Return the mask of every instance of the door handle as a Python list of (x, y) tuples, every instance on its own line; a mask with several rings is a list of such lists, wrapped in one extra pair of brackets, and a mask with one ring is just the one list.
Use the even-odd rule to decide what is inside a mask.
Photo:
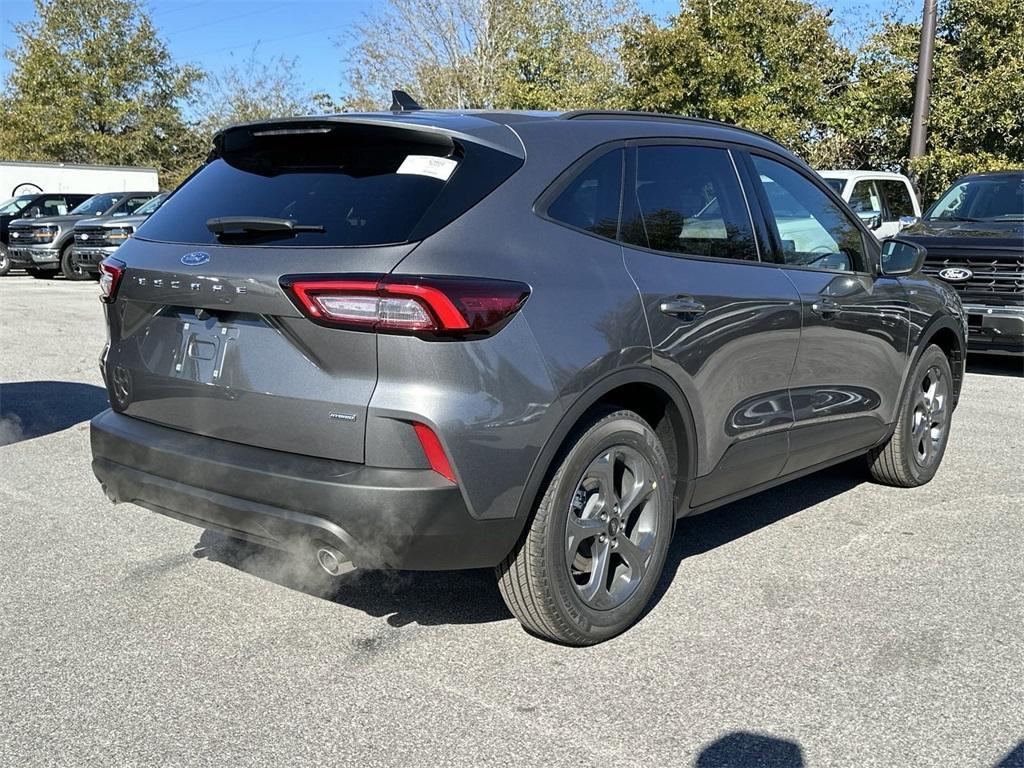
[(843, 311), (841, 304), (834, 299), (827, 297), (821, 297), (812, 304), (811, 310), (825, 319), (832, 319)]
[(684, 295), (671, 298), (662, 301), (659, 308), (662, 313), (682, 319), (687, 320), (692, 320), (706, 312), (705, 305), (691, 296)]

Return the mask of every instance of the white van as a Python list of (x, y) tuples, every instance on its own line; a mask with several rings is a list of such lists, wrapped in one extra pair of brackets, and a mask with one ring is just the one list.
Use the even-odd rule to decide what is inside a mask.
[(879, 239), (897, 234), (903, 227), (912, 223), (921, 216), (921, 207), (916, 193), (909, 179), (903, 175), (889, 172), (850, 170), (820, 170), (819, 174), (848, 204), (853, 211), (868, 225)]
[(0, 201), (26, 194), (69, 192), (78, 193), (88, 193), (132, 191), (159, 191), (158, 172), (155, 168), (18, 161), (0, 161)]

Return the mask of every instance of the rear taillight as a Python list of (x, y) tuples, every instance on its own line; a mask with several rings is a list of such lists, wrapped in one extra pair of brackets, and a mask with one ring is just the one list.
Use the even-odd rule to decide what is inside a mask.
[(289, 276), (280, 281), (299, 308), (313, 320), (320, 324), (386, 333), (402, 333), (441, 338), (482, 336), (496, 332), (520, 309), (530, 294), (529, 286), (517, 282), (471, 278), (435, 277), (408, 278), (392, 276), (375, 277), (357, 276)]
[(126, 267), (125, 263), (113, 258), (108, 257), (99, 263), (99, 269), (100, 275), (99, 284), (101, 295), (101, 301), (109, 303), (114, 301), (123, 274)]

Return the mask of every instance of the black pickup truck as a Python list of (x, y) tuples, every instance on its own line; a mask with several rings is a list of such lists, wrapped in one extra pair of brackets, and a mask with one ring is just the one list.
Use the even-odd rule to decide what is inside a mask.
[(900, 236), (917, 242), (928, 250), (923, 271), (955, 287), (969, 316), (969, 347), (971, 351), (1024, 356), (1024, 171), (1008, 171), (970, 175), (958, 179), (926, 213), (920, 221), (902, 231)]
[(30, 193), (16, 196), (0, 203), (0, 276), (6, 275), (12, 266), (8, 251), (9, 245), (9, 226), (12, 221), (19, 218), (35, 218), (64, 215), (85, 200), (89, 198), (90, 194), (58, 193)]

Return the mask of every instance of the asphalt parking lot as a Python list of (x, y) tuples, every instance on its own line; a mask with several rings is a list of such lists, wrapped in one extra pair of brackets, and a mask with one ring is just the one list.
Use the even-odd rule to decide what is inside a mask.
[(908, 492), (872, 485), (857, 466), (845, 465), (679, 524), (657, 603), (628, 634), (592, 649), (567, 649), (530, 637), (510, 618), (490, 572), (351, 574), (330, 585), (276, 553), (234, 548), (224, 538), (129, 505), (109, 505), (89, 469), (88, 419), (107, 405), (96, 363), (104, 336), (96, 285), (7, 276), (0, 285), (0, 766), (387, 765), (908, 766), (1024, 766), (1024, 484), (1022, 480), (1024, 382), (1016, 362), (996, 359), (972, 362), (944, 465), (931, 485)]

